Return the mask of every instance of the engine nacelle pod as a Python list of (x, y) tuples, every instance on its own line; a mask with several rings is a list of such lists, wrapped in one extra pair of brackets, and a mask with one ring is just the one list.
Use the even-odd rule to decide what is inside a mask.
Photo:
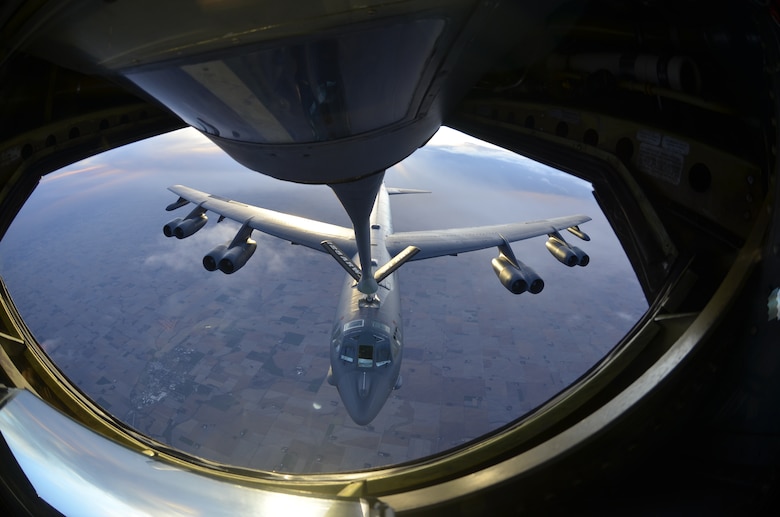
[(183, 222), (183, 218), (179, 217), (172, 220), (166, 224), (165, 224), (163, 228), (163, 232), (166, 237), (173, 237), (175, 228), (181, 223)]
[(572, 249), (565, 243), (553, 237), (549, 237), (545, 244), (550, 253), (559, 261), (567, 266), (572, 267), (580, 262), (580, 260)]
[(231, 274), (243, 267), (256, 250), (257, 246), (256, 242), (248, 238), (247, 241), (236, 245), (228, 249), (218, 263), (219, 270), (226, 274)]
[(166, 237), (176, 236), (179, 240), (190, 236), (202, 228), (208, 220), (208, 217), (204, 214), (200, 214), (193, 217), (189, 217), (185, 219), (177, 218), (166, 224), (163, 228), (163, 232)]
[(570, 248), (575, 255), (577, 256), (578, 260), (578, 265), (583, 267), (589, 265), (589, 256), (586, 252), (579, 248), (575, 246), (570, 246)]
[(208, 254), (203, 257), (203, 265), (205, 269), (212, 272), (217, 270), (219, 262), (220, 262), (229, 248), (229, 241), (228, 243), (216, 246), (215, 248), (211, 250)]
[(527, 291), (533, 294), (537, 294), (543, 290), (544, 286), (543, 280), (530, 268), (526, 266), (515, 267), (503, 255), (493, 259), (491, 263), (495, 273), (504, 287), (514, 294), (520, 294)]
[(198, 231), (206, 224), (208, 217), (204, 214), (199, 214), (201, 215), (191, 218), (187, 218), (176, 226), (173, 231), (175, 237), (182, 239), (190, 236)]

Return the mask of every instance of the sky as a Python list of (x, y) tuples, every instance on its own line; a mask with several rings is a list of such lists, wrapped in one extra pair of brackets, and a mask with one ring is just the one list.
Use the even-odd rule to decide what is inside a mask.
[(574, 242), (592, 256), (588, 268), (567, 268), (549, 256), (542, 237), (512, 245), (516, 255), (545, 279), (545, 290), (538, 295), (512, 295), (499, 284), (490, 265), (495, 249), (410, 263), (398, 271), (405, 328), (404, 382), (371, 426), (360, 428), (346, 418), (335, 389), (323, 382), (328, 366), (327, 345), (344, 271), (328, 256), (254, 232), (259, 249), (245, 267), (233, 275), (206, 272), (200, 263), (204, 253), (235, 236), (238, 224), (211, 220), (202, 231), (184, 240), (164, 238), (161, 227), (174, 216), (186, 216), (187, 208), (168, 214), (163, 208), (177, 198), (165, 188), (178, 183), (254, 205), (346, 226), (349, 221), (329, 187), (286, 183), (243, 168), (194, 130), (181, 130), (100, 154), (44, 177), (0, 244), (0, 272), (29, 328), (66, 375), (113, 414), (156, 439), (209, 459), (261, 469), (303, 472), (358, 469), (411, 460), (463, 444), (527, 414), (586, 372), (627, 332), (647, 307), (634, 273), (586, 182), (444, 127), (428, 144), (386, 172), (387, 186), (431, 190), (426, 196), (392, 196), (395, 232), (504, 223), (583, 213), (594, 219), (581, 228), (592, 236), (590, 243)]

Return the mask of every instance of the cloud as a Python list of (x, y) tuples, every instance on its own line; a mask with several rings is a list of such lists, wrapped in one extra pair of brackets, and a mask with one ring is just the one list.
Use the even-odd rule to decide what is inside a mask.
[[(160, 235), (155, 240), (155, 249), (160, 250), (146, 257), (143, 262), (145, 266), (156, 268), (165, 268), (174, 271), (187, 271), (192, 270), (192, 263), (196, 262), (200, 265), (200, 258), (217, 245), (225, 243), (233, 238), (237, 230), (235, 225), (221, 223), (208, 225), (194, 236), (184, 239), (167, 238)], [(203, 245), (205, 240), (213, 242), (210, 246), (204, 249)]]
[(45, 183), (83, 174), (91, 174), (108, 166), (104, 164), (90, 164), (91, 160), (88, 159), (76, 164), (77, 166), (67, 167), (43, 177), (40, 183)]
[(46, 338), (41, 342), (39, 343), (46, 353), (51, 355), (58, 347), (61, 340), (58, 338)]
[[(146, 257), (143, 262), (146, 267), (158, 269), (168, 269), (174, 272), (199, 271), (203, 269), (201, 259), (217, 245), (229, 243), (235, 237), (240, 225), (228, 220), (218, 224), (210, 223), (202, 230), (193, 236), (185, 239), (166, 238), (161, 236), (156, 239), (154, 245), (158, 251)], [(247, 274), (267, 276), (272, 275), (289, 274), (292, 269), (291, 263), (300, 247), (294, 247), (255, 230), (251, 238), (259, 245), (250, 260), (241, 271), (243, 279), (241, 283), (245, 283)], [(223, 277), (222, 273), (214, 272), (212, 276)], [(226, 276), (236, 278), (233, 274)]]
[(641, 317), (641, 312), (637, 312), (636, 314), (633, 314), (622, 311), (616, 311), (613, 313), (615, 317), (619, 318), (628, 322), (635, 322), (640, 315)]
[(592, 189), (590, 184), (567, 173), (546, 165), (514, 152), (480, 140), (447, 127), (442, 127), (426, 145), (393, 169), (405, 175), (409, 175), (409, 171), (415, 169), (435, 172), (437, 177), (446, 178), (448, 182), (470, 183), (473, 188), (488, 192), (515, 190), (555, 193), (577, 197), (590, 197)]

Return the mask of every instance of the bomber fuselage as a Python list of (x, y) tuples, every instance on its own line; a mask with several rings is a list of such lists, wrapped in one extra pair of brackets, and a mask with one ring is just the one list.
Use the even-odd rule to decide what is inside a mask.
[[(394, 272), (380, 282), (378, 292), (374, 295), (367, 295), (358, 291), (356, 281), (347, 275), (338, 306), (330, 347), (331, 370), (328, 381), (337, 388), (349, 415), (358, 425), (366, 425), (374, 419), (382, 408), (393, 389), (400, 386), (400, 368), (403, 350), (400, 299), (396, 275)], [(369, 274), (390, 259), (384, 240), (393, 231), (387, 190), (382, 185), (370, 217), (371, 229), (371, 263), (368, 268), (361, 264), (361, 269)], [(360, 261), (357, 255), (353, 261)]]

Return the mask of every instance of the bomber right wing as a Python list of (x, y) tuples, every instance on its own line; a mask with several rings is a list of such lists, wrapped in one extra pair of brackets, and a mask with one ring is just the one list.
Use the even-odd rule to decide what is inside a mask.
[(437, 230), (417, 231), (396, 233), (388, 236), (386, 242), (388, 250), (392, 255), (411, 245), (418, 247), (421, 251), (409, 260), (418, 260), (449, 255), (454, 255), (487, 248), (500, 246), (506, 242), (513, 242), (544, 235), (554, 234), (561, 230), (573, 227), (591, 220), (590, 216), (582, 215), (574, 215), (542, 220), (486, 226)]
[(389, 252), (394, 254), (412, 244), (420, 250), (407, 260), (417, 260), (448, 255), (453, 255), (493, 247), (498, 247), (499, 256), (491, 260), (491, 266), (504, 287), (516, 295), (527, 291), (537, 295), (544, 287), (544, 282), (536, 272), (516, 258), (508, 243), (547, 234), (546, 247), (557, 260), (570, 267), (575, 265), (586, 266), (589, 261), (588, 254), (576, 247), (568, 244), (558, 231), (566, 229), (583, 240), (589, 240), (588, 236), (577, 226), (592, 219), (582, 214), (564, 217), (542, 220), (476, 227), (396, 233), (388, 237), (386, 243)]

